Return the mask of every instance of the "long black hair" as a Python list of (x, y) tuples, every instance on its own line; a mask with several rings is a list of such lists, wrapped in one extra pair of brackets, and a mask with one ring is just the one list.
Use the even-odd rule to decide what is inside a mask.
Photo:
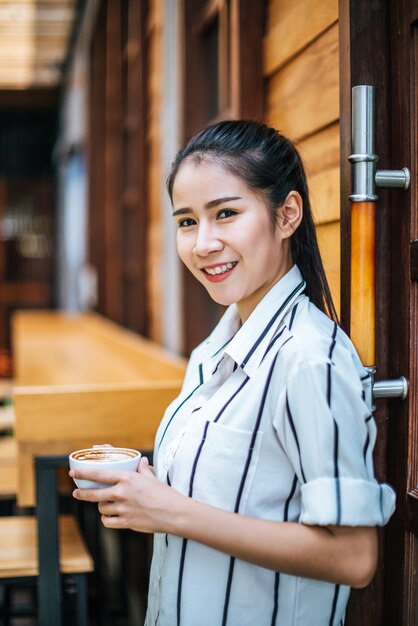
[(270, 212), (273, 227), (276, 227), (280, 208), (291, 190), (296, 190), (303, 200), (303, 219), (291, 238), (291, 246), (293, 261), (297, 264), (306, 283), (306, 293), (313, 303), (338, 323), (338, 317), (335, 309), (319, 250), (310, 204), (306, 177), (303, 165), (295, 145), (275, 129), (264, 124), (251, 120), (234, 120), (220, 122), (206, 128), (193, 137), (176, 155), (167, 182), (168, 191), (171, 199), (175, 179), (180, 166), (187, 159), (198, 163), (204, 160), (219, 163), (244, 182), (256, 193), (261, 194)]

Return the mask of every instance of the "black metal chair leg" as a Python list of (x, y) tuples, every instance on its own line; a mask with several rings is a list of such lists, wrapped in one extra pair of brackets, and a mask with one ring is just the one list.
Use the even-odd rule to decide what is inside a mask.
[(74, 576), (76, 583), (77, 588), (76, 603), (76, 620), (77, 626), (88, 626), (88, 616), (87, 593), (87, 578), (86, 574), (76, 574)]
[(59, 566), (58, 527), (58, 503), (56, 469), (57, 463), (57, 457), (36, 459), (37, 506), (38, 550), (39, 573), (38, 580), (38, 599), (39, 621), (42, 626), (62, 626), (61, 576)]

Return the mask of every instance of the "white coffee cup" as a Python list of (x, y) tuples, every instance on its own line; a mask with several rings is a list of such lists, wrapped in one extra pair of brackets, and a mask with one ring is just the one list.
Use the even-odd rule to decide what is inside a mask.
[[(69, 461), (70, 469), (77, 470), (89, 469), (112, 470), (120, 470), (137, 471), (141, 455), (139, 451), (133, 449), (107, 446), (103, 447), (95, 447), (74, 451), (69, 456)], [(73, 478), (78, 488), (98, 488), (109, 487), (110, 483), (102, 483), (83, 479)]]

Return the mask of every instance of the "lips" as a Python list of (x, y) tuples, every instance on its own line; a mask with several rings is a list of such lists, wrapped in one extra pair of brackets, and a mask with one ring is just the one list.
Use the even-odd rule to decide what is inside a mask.
[(237, 264), (237, 260), (233, 262), (230, 262), (208, 266), (201, 268), (201, 270), (205, 275), (207, 279), (211, 282), (218, 282), (223, 280), (228, 277)]

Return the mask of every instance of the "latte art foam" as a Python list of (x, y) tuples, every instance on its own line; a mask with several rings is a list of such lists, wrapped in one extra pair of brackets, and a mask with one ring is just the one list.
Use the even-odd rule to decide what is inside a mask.
[(81, 451), (73, 455), (73, 458), (80, 461), (103, 462), (113, 462), (122, 461), (134, 458), (138, 455), (134, 452), (136, 451), (113, 449), (106, 450), (104, 449), (91, 449), (87, 450)]

